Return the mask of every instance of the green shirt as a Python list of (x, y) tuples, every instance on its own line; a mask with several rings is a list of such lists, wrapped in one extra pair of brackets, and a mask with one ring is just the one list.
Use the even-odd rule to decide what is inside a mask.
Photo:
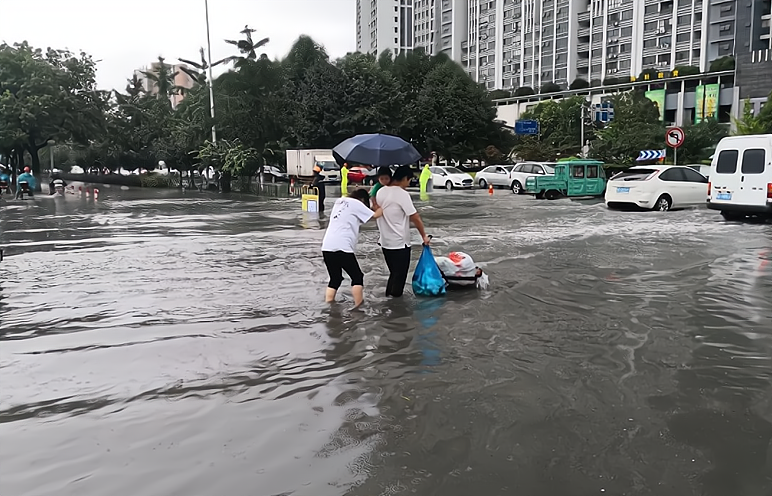
[(377, 182), (371, 189), (369, 195), (372, 198), (374, 198), (380, 188), (384, 187), (383, 186), (380, 182)]

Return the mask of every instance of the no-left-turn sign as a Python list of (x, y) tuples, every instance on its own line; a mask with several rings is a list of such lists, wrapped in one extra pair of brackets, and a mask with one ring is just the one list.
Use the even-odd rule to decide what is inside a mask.
[(676, 148), (680, 147), (683, 143), (685, 138), (685, 134), (683, 130), (679, 127), (672, 127), (667, 129), (666, 134), (666, 145), (672, 148)]

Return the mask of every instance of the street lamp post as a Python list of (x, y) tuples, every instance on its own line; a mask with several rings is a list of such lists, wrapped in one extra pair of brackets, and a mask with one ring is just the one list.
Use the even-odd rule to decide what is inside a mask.
[(216, 130), (214, 121), (215, 117), (215, 105), (213, 93), (213, 86), (212, 65), (210, 36), (209, 21), (208, 0), (204, 0), (205, 6), (206, 27), (207, 39), (208, 72), (208, 80), (210, 104), (210, 114), (212, 121), (212, 142), (216, 143), (217, 139)]
[(49, 147), (50, 163), (50, 173), (53, 173), (54, 167), (54, 151), (53, 146), (55, 145), (55, 141), (53, 140), (48, 140), (47, 143)]

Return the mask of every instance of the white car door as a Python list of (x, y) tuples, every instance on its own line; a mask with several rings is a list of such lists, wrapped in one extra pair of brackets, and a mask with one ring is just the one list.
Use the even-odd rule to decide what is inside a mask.
[(491, 177), (493, 184), (497, 186), (502, 186), (507, 187), (509, 186), (508, 173), (505, 168), (500, 166), (496, 166), (494, 172)]
[[(678, 208), (689, 204), (689, 190), (681, 167), (673, 167), (665, 170), (659, 174), (658, 178), (661, 182), (664, 189), (661, 194), (667, 193), (671, 198), (671, 208)], [(655, 197), (654, 202), (658, 201)]]
[(705, 205), (707, 198), (707, 189), (708, 179), (699, 173), (690, 168), (684, 168), (682, 169), (686, 179), (685, 188), (688, 189), (688, 201), (690, 205)]

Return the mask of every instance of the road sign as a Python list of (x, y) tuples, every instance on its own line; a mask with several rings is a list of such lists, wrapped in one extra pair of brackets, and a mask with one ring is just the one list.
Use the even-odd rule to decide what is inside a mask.
[(515, 124), (515, 135), (535, 135), (539, 134), (539, 125), (538, 121), (534, 120), (518, 120)]
[(683, 143), (685, 138), (685, 134), (683, 130), (679, 127), (672, 127), (667, 129), (666, 136), (666, 143), (669, 147), (674, 148), (680, 147)]

